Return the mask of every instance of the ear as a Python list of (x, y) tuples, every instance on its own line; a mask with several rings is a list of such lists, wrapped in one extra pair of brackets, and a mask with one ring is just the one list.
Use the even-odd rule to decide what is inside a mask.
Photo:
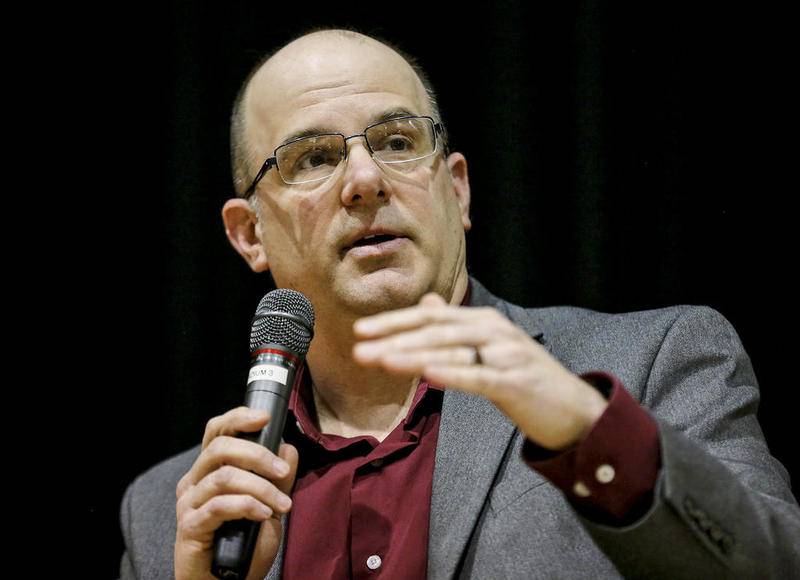
[(461, 212), (462, 221), (465, 231), (471, 230), (471, 223), (469, 215), (470, 201), (470, 190), (466, 160), (463, 154), (456, 152), (449, 154), (447, 162), (455, 193), (457, 197)]
[(222, 209), (222, 217), (225, 227), (226, 234), (229, 241), (234, 248), (245, 260), (254, 272), (263, 272), (269, 269), (268, 257), (260, 238), (260, 228), (257, 215), (247, 200), (239, 198), (227, 200)]

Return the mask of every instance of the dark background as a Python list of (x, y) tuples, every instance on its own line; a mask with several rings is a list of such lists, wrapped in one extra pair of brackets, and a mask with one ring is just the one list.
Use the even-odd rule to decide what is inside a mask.
[(229, 163), (228, 113), (237, 88), (256, 58), (313, 25), (349, 25), (390, 39), (418, 58), (437, 90), (452, 149), (466, 154), (471, 182), (473, 229), (468, 235), (468, 269), (496, 294), (524, 306), (572, 304), (613, 313), (681, 304), (709, 304), (731, 320), (752, 359), (763, 393), (759, 415), (771, 450), (798, 479), (800, 464), (791, 447), (794, 342), (783, 329), (793, 327), (794, 220), (790, 212), (797, 154), (788, 117), (793, 106), (786, 87), (797, 71), (787, 49), (787, 15), (741, 8), (629, 2), (507, 2), (480, 6), (422, 4), (177, 2), (136, 7), (125, 14), (99, 13), (100, 23), (64, 30), (74, 56), (48, 55), (60, 64), (43, 97), (70, 128), (56, 154), (46, 152), (71, 192), (58, 228), (47, 234), (64, 252), (50, 257), (52, 280), (70, 291), (69, 323), (81, 330), (63, 348), (77, 360), (82, 382), (77, 437), (82, 446), (80, 514), (100, 555), (98, 577), (115, 577), (122, 548), (117, 509), (126, 485), (145, 468), (200, 442), (206, 421), (242, 402), (250, 318), (260, 297), (269, 289), (267, 275), (254, 276), (226, 241), (220, 217), (221, 206), (232, 193)]

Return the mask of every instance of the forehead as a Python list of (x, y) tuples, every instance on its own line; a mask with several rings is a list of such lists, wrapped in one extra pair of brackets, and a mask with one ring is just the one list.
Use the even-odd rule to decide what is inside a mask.
[(245, 120), (249, 141), (262, 153), (273, 149), (291, 135), (312, 127), (339, 132), (358, 132), (380, 115), (391, 110), (404, 109), (419, 115), (431, 115), (425, 90), (415, 72), (402, 57), (384, 45), (366, 37), (363, 41), (322, 35), (315, 37), (305, 37), (289, 45), (277, 53), (254, 76), (247, 91), (245, 102)]

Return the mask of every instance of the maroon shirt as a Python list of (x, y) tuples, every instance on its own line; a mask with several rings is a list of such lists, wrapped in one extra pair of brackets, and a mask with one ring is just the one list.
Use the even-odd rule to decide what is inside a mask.
[(304, 435), (297, 439), (285, 436), (285, 440), (297, 445), (300, 456), (298, 475), (292, 495), (293, 507), (290, 513), (282, 575), (283, 579), (362, 578), (378, 574), (389, 578), (426, 578), (429, 510), (434, 461), (443, 391), (421, 381), (406, 418), (381, 442), (372, 436), (342, 437), (330, 434), (321, 434), (310, 420), (315, 414), (308, 382), (302, 382), (300, 397), (293, 397), (297, 419)]
[[(308, 372), (304, 374), (290, 398), (284, 440), (298, 448), (300, 458), (288, 526), (282, 576), (285, 580), (381, 576), (394, 579), (426, 578), (431, 489), (443, 394), (441, 388), (421, 381), (405, 419), (381, 442), (371, 436), (344, 437), (320, 433)], [(526, 462), (561, 488), (579, 512), (610, 523), (622, 522), (649, 505), (660, 459), (655, 422), (627, 393), (613, 374), (596, 372), (580, 375), (596, 385), (610, 399), (608, 408), (582, 442), (563, 452), (549, 452), (526, 439), (521, 455)], [(471, 305), (470, 286), (461, 305)], [(643, 446), (629, 446), (632, 434)]]

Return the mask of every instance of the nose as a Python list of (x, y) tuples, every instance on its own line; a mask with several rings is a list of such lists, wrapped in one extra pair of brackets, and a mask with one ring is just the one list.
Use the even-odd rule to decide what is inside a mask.
[(349, 147), (342, 180), (341, 199), (343, 204), (348, 206), (381, 203), (386, 203), (390, 196), (390, 186), (385, 177), (385, 173), (378, 163), (373, 159), (362, 135), (358, 135), (359, 139), (348, 141)]

